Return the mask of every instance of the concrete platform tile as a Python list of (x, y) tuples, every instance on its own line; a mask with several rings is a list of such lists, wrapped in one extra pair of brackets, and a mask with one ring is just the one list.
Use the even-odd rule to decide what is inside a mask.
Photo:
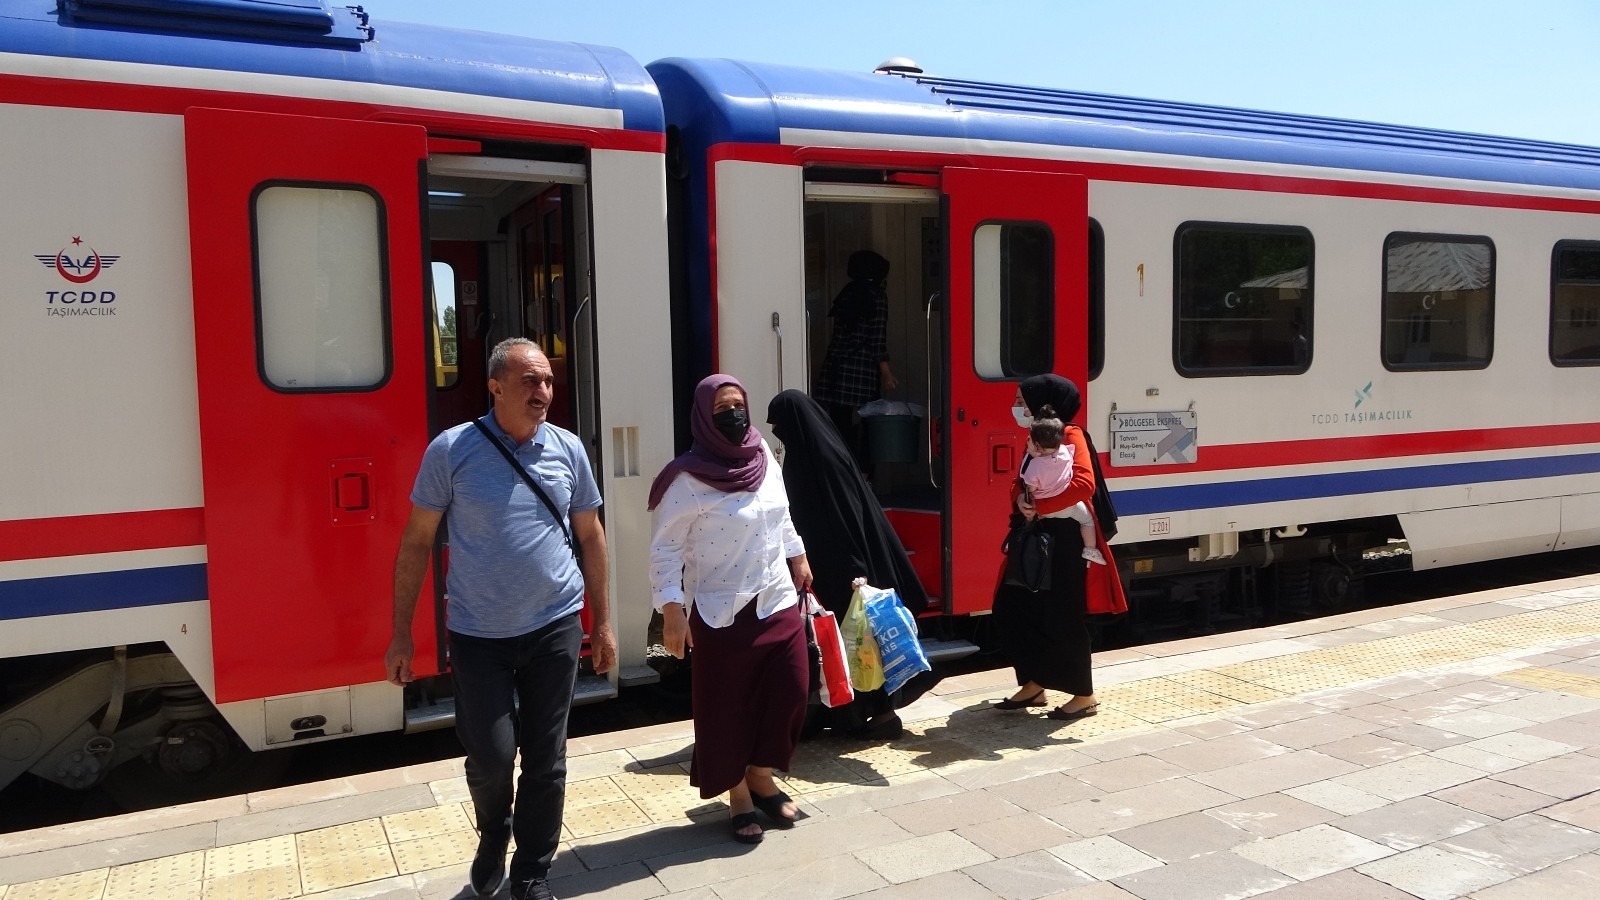
[(597, 871), (586, 872), (550, 881), (550, 888), (554, 896), (602, 898), (606, 900), (648, 900), (666, 895), (669, 890), (641, 863), (633, 863)]
[(300, 876), (296, 866), (289, 865), (245, 870), (215, 878), (207, 878), (203, 884), (203, 896), (208, 900), (285, 900), (302, 895)]
[(565, 812), (563, 823), (575, 839), (652, 823), (651, 817), (631, 801), (625, 800), (593, 805)]
[(465, 776), (459, 776), (428, 782), (436, 805), (442, 805), (450, 803), (461, 803), (470, 800), (470, 792), (467, 786)]
[(1547, 900), (1564, 897), (1578, 898), (1600, 896), (1600, 856), (1591, 854), (1574, 858), (1539, 871), (1480, 891), (1473, 895), (1475, 900)]
[(436, 804), (430, 785), (414, 784), (347, 797), (310, 803), (304, 805), (255, 813), (219, 820), (216, 825), (216, 842), (219, 846), (247, 842), (275, 836), (288, 835), (395, 813), (434, 808)]
[(967, 867), (962, 872), (1004, 900), (1035, 900), (1066, 888), (1091, 884), (1093, 879), (1049, 853), (1038, 850), (1033, 852)]
[(927, 900), (931, 898), (959, 898), (963, 900), (1001, 900), (996, 895), (961, 872), (950, 871), (900, 884), (894, 884), (858, 895), (852, 900)]
[(1312, 704), (1293, 699), (1285, 699), (1260, 704), (1249, 710), (1227, 716), (1231, 720), (1256, 728), (1263, 728), (1322, 714), (1326, 711)]
[(1047, 848), (1047, 852), (1092, 877), (1104, 881), (1141, 871), (1160, 867), (1162, 862), (1124, 843), (1109, 834), (1070, 842)]
[(0, 844), (0, 859), (116, 839), (126, 839), (138, 835), (175, 830), (185, 826), (214, 824), (218, 819), (245, 814), (248, 809), (245, 796), (241, 795), (131, 813), (7, 834)]
[(1098, 882), (1079, 887), (1071, 888), (1046, 896), (1040, 900), (1137, 900), (1136, 896), (1108, 882)]
[(296, 846), (302, 860), (308, 861), (319, 857), (346, 850), (385, 845), (390, 841), (380, 817), (342, 825), (295, 834)]
[(225, 877), (252, 870), (286, 866), (298, 867), (298, 856), (294, 834), (290, 834), (249, 842), (214, 848), (206, 851), (205, 879), (210, 880)]
[[(595, 870), (716, 846), (729, 844), (726, 828), (719, 820), (703, 823), (688, 823), (670, 826), (650, 825), (574, 840), (570, 846), (570, 853), (563, 853), (560, 859), (571, 858), (579, 861), (584, 869)], [(469, 860), (475, 849), (475, 843), (464, 858)]]
[(975, 791), (932, 798), (883, 810), (882, 815), (913, 835), (924, 835), (992, 821), (1023, 813), (1023, 809), (988, 791)]
[(1485, 710), (1541, 723), (1600, 710), (1600, 700), (1590, 696), (1579, 696), (1568, 693), (1540, 692), (1534, 694), (1485, 706)]
[(1357, 871), (1424, 900), (1452, 900), (1508, 880), (1510, 875), (1460, 855), (1432, 846), (1426, 846), (1407, 851), (1357, 867)]
[(1061, 773), (1051, 773), (989, 787), (987, 791), (1025, 810), (1036, 811), (1094, 797), (1103, 796), (1106, 792), (1069, 775)]
[(1074, 770), (1071, 775), (1077, 779), (1107, 792), (1123, 790), (1183, 776), (1191, 771), (1181, 765), (1149, 755), (1139, 755), (1091, 765)]
[(938, 774), (930, 771), (889, 779), (876, 779), (859, 785), (822, 790), (805, 794), (805, 800), (823, 816), (845, 816), (868, 811), (886, 809), (918, 801), (960, 792), (961, 788)]
[(1280, 793), (1272, 793), (1205, 810), (1204, 814), (1233, 827), (1244, 831), (1255, 837), (1271, 837), (1330, 821), (1340, 816), (1336, 813), (1320, 806)]
[(568, 782), (565, 789), (565, 807), (568, 809), (628, 799), (627, 793), (609, 777), (598, 777), (575, 782)]
[(1336, 713), (1326, 713), (1307, 717), (1293, 722), (1271, 726), (1257, 730), (1255, 736), (1292, 749), (1304, 749), (1358, 735), (1368, 734), (1382, 727), (1376, 723)]
[(1313, 750), (1297, 751), (1192, 776), (1194, 780), (1241, 798), (1276, 792), (1301, 785), (1330, 779), (1360, 769), (1356, 764), (1324, 755)]
[(1199, 741), (1207, 741), (1222, 737), (1238, 734), (1250, 730), (1249, 726), (1224, 719), (1214, 719), (1208, 717), (1194, 722), (1175, 722), (1168, 725), (1170, 729), (1194, 738)]
[[(215, 840), (215, 826), (197, 823), (164, 830), (143, 831), (124, 837), (115, 837), (78, 845), (68, 845), (0, 859), (0, 882), (22, 883), (90, 870), (150, 860), (213, 847)], [(10, 839), (9, 834), (0, 843)]]
[(1535, 814), (1527, 814), (1441, 841), (1438, 846), (1513, 875), (1523, 875), (1600, 848), (1600, 834)]
[(1361, 766), (1375, 766), (1426, 753), (1423, 748), (1371, 734), (1360, 734), (1352, 737), (1316, 745), (1312, 749), (1329, 756), (1351, 762)]
[(1600, 722), (1585, 722), (1580, 715), (1551, 721), (1524, 729), (1519, 729), (1518, 733), (1550, 739), (1584, 748), (1600, 747)]
[(1351, 869), (1345, 869), (1333, 873), (1276, 890), (1267, 895), (1272, 900), (1416, 900), (1413, 896)]
[(942, 831), (876, 847), (853, 851), (854, 855), (890, 883), (898, 884), (991, 861), (993, 856), (955, 833)]
[(1541, 815), (1555, 820), (1560, 821), (1593, 831), (1600, 832), (1600, 793), (1593, 793), (1576, 799), (1554, 804), (1541, 811)]
[(1384, 728), (1414, 725), (1418, 717), (1413, 711), (1403, 710), (1393, 706), (1387, 700), (1383, 702), (1350, 707), (1342, 711), (1344, 715), (1373, 723)]
[(181, 893), (183, 885), (193, 884), (195, 896), (204, 877), (205, 851), (194, 851), (111, 868), (103, 900), (118, 900), (161, 896), (166, 892)]
[(1596, 765), (1594, 758), (1583, 754), (1567, 754), (1494, 775), (1496, 780), (1537, 791), (1561, 799), (1568, 800), (1600, 790), (1600, 765)]
[(1096, 759), (1085, 752), (1096, 745), (1090, 743), (1074, 744), (1083, 750), (1061, 747), (1051, 747), (1010, 753), (1002, 752), (1003, 760), (974, 767), (943, 770), (943, 777), (964, 790), (984, 789), (1045, 774), (1074, 770), (1098, 763)]
[(471, 829), (421, 838), (394, 842), (390, 847), (398, 874), (410, 874), (471, 861), (477, 852), (478, 834)]
[(876, 745), (851, 750), (838, 756), (838, 762), (868, 779), (909, 774), (925, 771), (925, 767), (916, 762), (911, 755), (889, 746)]
[(1474, 739), (1466, 735), (1417, 724), (1403, 724), (1394, 727), (1384, 728), (1374, 733), (1376, 736), (1419, 747), (1425, 750), (1433, 750), (1468, 742)]
[(1483, 777), (1483, 773), (1470, 767), (1424, 755), (1338, 776), (1330, 780), (1394, 801), (1418, 796)]
[(1011, 816), (955, 829), (956, 833), (999, 859), (1041, 850), (1077, 839), (1079, 835), (1031, 811)]
[(1193, 743), (1200, 739), (1195, 736), (1164, 727), (1158, 727), (1128, 736), (1087, 743), (1076, 754), (1085, 758), (1083, 765), (1091, 764), (1095, 761), (1105, 762)]
[(1233, 802), (1240, 798), (1184, 778), (1179, 778), (1040, 810), (1041, 814), (1074, 832), (1088, 837), (1115, 832), (1162, 819), (1178, 816)]
[(578, 782), (625, 772), (630, 764), (636, 764), (635, 758), (625, 750), (610, 750), (598, 752), (567, 756), (567, 783), (569, 788)]
[(1369, 792), (1332, 781), (1323, 781), (1286, 789), (1280, 793), (1319, 806), (1341, 815), (1352, 815), (1386, 805), (1388, 801)]
[(634, 761), (628, 768), (637, 767), (643, 769), (651, 769), (670, 764), (687, 763), (692, 756), (693, 740), (674, 739), (628, 748), (627, 752), (633, 757)]
[(1340, 820), (1334, 824), (1340, 829), (1375, 841), (1398, 851), (1408, 850), (1498, 823), (1497, 819), (1430, 797), (1416, 797)]
[(1258, 836), (1201, 812), (1198, 812), (1153, 822), (1116, 832), (1117, 839), (1143, 853), (1167, 863), (1188, 859), (1258, 840)]
[(109, 870), (104, 867), (83, 872), (52, 877), (13, 885), (6, 889), (4, 896), (13, 900), (101, 900), (105, 889)]
[(885, 886), (887, 882), (856, 858), (847, 854), (839, 854), (798, 866), (782, 868), (721, 882), (711, 886), (717, 897), (726, 900), (836, 900)]
[(1113, 881), (1116, 885), (1145, 900), (1235, 900), (1260, 894), (1292, 883), (1292, 879), (1274, 870), (1231, 852), (1221, 852), (1120, 877)]
[(1383, 858), (1396, 852), (1391, 848), (1327, 824), (1321, 824), (1234, 848), (1234, 853), (1302, 881)]
[(399, 874), (389, 847), (385, 845), (345, 850), (317, 858), (314, 862), (303, 862), (301, 868), (301, 877), (303, 890), (309, 894), (393, 877)]
[(1241, 733), (1155, 751), (1149, 755), (1177, 766), (1190, 772), (1201, 772), (1212, 771), (1289, 752), (1288, 748), (1248, 733)]
[(432, 807), (384, 816), (380, 818), (391, 842), (399, 842), (435, 836), (472, 828), (473, 824), (460, 804), (450, 804), (446, 806)]

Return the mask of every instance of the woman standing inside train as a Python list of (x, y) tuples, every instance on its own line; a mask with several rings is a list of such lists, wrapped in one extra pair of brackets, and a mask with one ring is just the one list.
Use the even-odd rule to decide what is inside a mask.
[(803, 724), (809, 686), (808, 654), (798, 599), (812, 579), (803, 544), (791, 522), (782, 475), (759, 431), (750, 425), (747, 393), (735, 378), (720, 374), (707, 377), (696, 387), (690, 416), (692, 447), (661, 470), (650, 490), (649, 508), (658, 512), (650, 563), (653, 605), (664, 617), (664, 646), (677, 658), (694, 648), (692, 709), (695, 737), (690, 776), (706, 800), (727, 792), (734, 839), (754, 844), (763, 839), (756, 808), (780, 828), (792, 827), (798, 810), (774, 782), (773, 769), (788, 770)]
[[(1048, 706), (1047, 692), (1054, 690), (1070, 696), (1047, 714), (1052, 720), (1071, 721), (1097, 714), (1099, 704), (1093, 690), (1089, 636), (1087, 625), (1086, 562), (1082, 555), (1083, 540), (1076, 522), (1066, 518), (1044, 518), (1039, 521), (1054, 536), (1050, 587), (1037, 593), (1020, 586), (1002, 584), (997, 590), (993, 610), (1001, 637), (1002, 649), (1014, 667), (1019, 688), (1009, 699), (996, 703), (996, 709), (1009, 710)], [(1092, 444), (1082, 429), (1069, 424), (1063, 433), (1063, 444), (1072, 444), (1074, 462), (1070, 484), (1061, 494), (1040, 501), (1037, 509), (1021, 491), (1014, 491), (1015, 514), (1030, 519), (1069, 507), (1078, 502), (1091, 503), (1103, 533), (1113, 530), (1115, 517), (1100, 481)], [(1071, 421), (1081, 408), (1080, 392), (1073, 382), (1054, 373), (1030, 377), (1020, 382), (1012, 413), (1022, 428), (1030, 427), (1036, 411), (1052, 406), (1063, 421)]]

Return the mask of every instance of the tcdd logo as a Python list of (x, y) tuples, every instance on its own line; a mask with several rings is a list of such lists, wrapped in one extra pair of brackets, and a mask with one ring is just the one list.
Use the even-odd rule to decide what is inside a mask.
[(86, 284), (94, 280), (100, 273), (102, 269), (111, 267), (121, 257), (100, 254), (91, 247), (87, 248), (88, 254), (75, 258), (68, 253), (83, 244), (82, 237), (74, 235), (71, 240), (72, 248), (64, 247), (55, 254), (36, 254), (35, 256), (43, 265), (56, 270), (67, 281), (74, 284)]

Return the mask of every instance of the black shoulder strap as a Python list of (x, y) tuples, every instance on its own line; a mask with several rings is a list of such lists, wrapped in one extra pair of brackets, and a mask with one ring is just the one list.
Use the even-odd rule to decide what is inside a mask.
[(558, 523), (569, 547), (577, 551), (565, 518), (558, 511), (548, 495), (511, 453), (480, 420), (474, 419), (473, 424), (500, 453), (528, 487), (536, 494)]

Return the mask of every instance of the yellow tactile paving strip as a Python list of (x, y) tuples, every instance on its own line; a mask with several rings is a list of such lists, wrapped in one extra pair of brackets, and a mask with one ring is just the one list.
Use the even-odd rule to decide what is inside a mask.
[[(1476, 622), (1447, 625), (1359, 642), (1139, 679), (1101, 689), (1102, 714), (1062, 726), (1040, 716), (989, 716), (980, 707), (1010, 691), (999, 689), (960, 696), (966, 707), (949, 715), (908, 723), (904, 737), (887, 745), (830, 741), (803, 745), (782, 786), (799, 799), (821, 799), (865, 785), (894, 784), (980, 766), (1069, 740), (1084, 742), (1177, 724), (1197, 723), (1247, 711), (1255, 704), (1504, 654), (1512, 650), (1558, 646), (1600, 637), (1600, 599), (1579, 601)], [(433, 783), (437, 806), (336, 826), (14, 885), (0, 885), (0, 900), (116, 900), (157, 895), (202, 900), (290, 898), (471, 861), (477, 842), (463, 786), (451, 779)], [(723, 809), (720, 802), (702, 800), (688, 781), (684, 742), (670, 741), (572, 759), (563, 836), (567, 841), (642, 826), (678, 823)], [(1492, 676), (1526, 686), (1600, 698), (1600, 677), (1529, 665)]]

